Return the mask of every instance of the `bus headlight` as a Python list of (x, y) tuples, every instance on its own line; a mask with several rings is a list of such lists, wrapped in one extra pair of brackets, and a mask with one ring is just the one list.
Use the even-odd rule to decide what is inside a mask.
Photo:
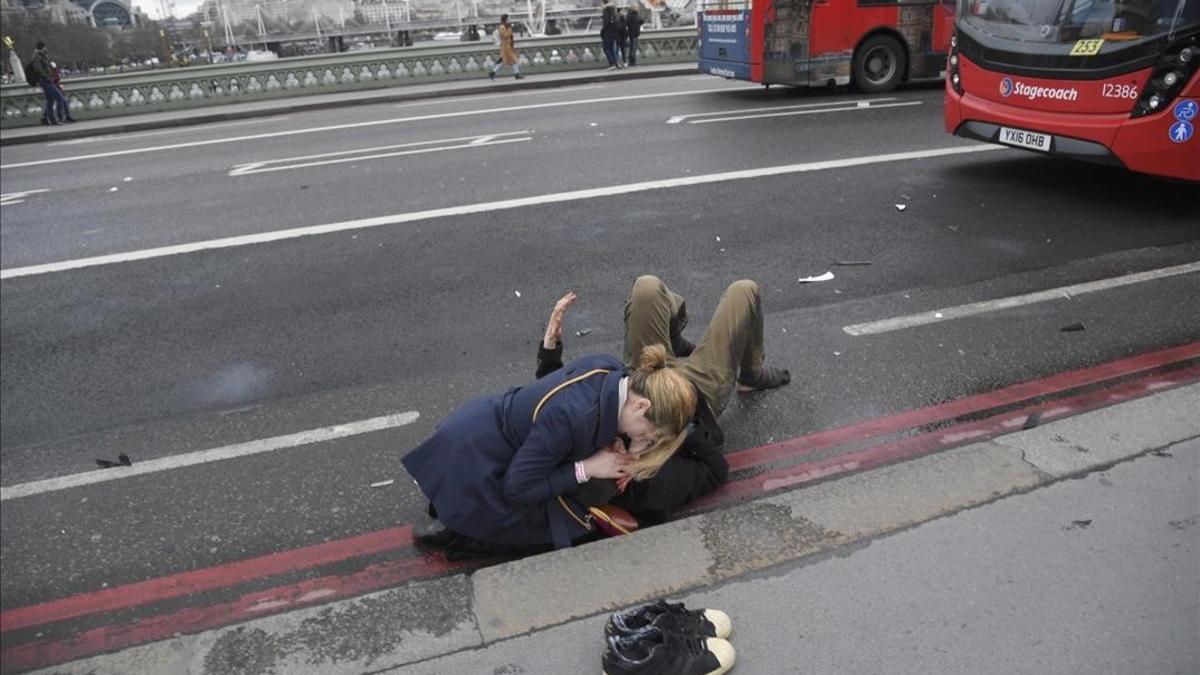
[(1134, 106), (1131, 117), (1136, 118), (1152, 114), (1164, 109), (1175, 99), (1183, 85), (1195, 75), (1200, 59), (1196, 58), (1200, 51), (1200, 36), (1192, 35), (1167, 46), (1155, 67), (1143, 94)]
[(950, 40), (950, 51), (948, 59), (948, 79), (955, 92), (961, 96), (964, 94), (959, 73), (959, 58), (957, 54), (957, 38), (956, 34), (952, 34)]

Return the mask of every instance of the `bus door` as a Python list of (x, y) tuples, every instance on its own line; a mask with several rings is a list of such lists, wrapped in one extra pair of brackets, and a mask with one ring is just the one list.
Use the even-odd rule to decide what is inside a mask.
[(845, 85), (850, 82), (854, 46), (853, 19), (855, 0), (812, 0), (810, 32), (811, 36), (808, 49), (807, 84), (818, 86), (829, 84)]
[(751, 48), (754, 43), (753, 34), (761, 35), (760, 23), (755, 20), (752, 0), (711, 0), (702, 5), (698, 23), (700, 47), (699, 68), (701, 72), (729, 78), (758, 81), (762, 78), (760, 51)]

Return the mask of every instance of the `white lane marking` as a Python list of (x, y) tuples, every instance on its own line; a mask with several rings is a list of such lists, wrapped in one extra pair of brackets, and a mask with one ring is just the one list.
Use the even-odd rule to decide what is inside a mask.
[(866, 100), (834, 100), (786, 106), (775, 106), (756, 108), (748, 108), (698, 113), (681, 114), (670, 117), (665, 123), (670, 124), (678, 124), (688, 119), (716, 116), (725, 116), (752, 113), (831, 107), (848, 107), (858, 105), (870, 105), (872, 101), (878, 102), (897, 101), (896, 97), (888, 97)]
[(1200, 271), (1200, 261), (1186, 264), (1137, 273), (1025, 294), (943, 308), (931, 311), (843, 327), (844, 331), (853, 336), (872, 335), (961, 318), (1053, 300), (1117, 288), (1128, 285), (1193, 273)]
[(735, 121), (764, 118), (836, 112), (844, 112), (923, 105), (923, 101), (912, 101), (908, 102), (888, 103), (875, 105), (871, 104), (864, 105), (860, 104), (850, 107), (792, 111), (759, 114), (695, 120), (689, 121), (689, 124), (698, 124)]
[[(502, 137), (532, 133), (528, 131), (520, 131), (486, 135), (424, 141), (310, 155), (247, 163), (235, 166), (227, 174), (232, 177), (349, 162), (399, 156), (421, 154), (459, 149), (469, 149), (532, 140), (532, 137), (510, 138), (498, 138)], [(443, 143), (452, 143), (452, 145), (436, 145)], [(377, 152), (391, 149), (393, 152)]]
[(459, 111), (360, 122), (255, 134), (242, 136), (194, 141), (73, 156), (53, 158), (0, 165), (0, 170), (53, 164), (164, 151), (219, 144), (236, 143), (255, 140), (404, 123), (440, 119), (569, 106), (590, 105), (637, 100), (713, 93), (716, 89), (698, 89), (676, 92), (666, 92), (530, 104), (495, 108)]
[(420, 418), (416, 410), (401, 413), (355, 421), (291, 434), (138, 462), (131, 465), (96, 470), (14, 485), (0, 488), (0, 501), (4, 501), (142, 475), (317, 443), (408, 425)]
[(207, 250), (242, 246), (337, 232), (393, 225), (410, 222), (514, 209), (532, 206), (575, 201), (655, 190), (798, 173), (1001, 150), (1008, 149), (1001, 145), (978, 144), (963, 146), (848, 158), (673, 178), (563, 192), (390, 215), (225, 238), (0, 270), (0, 280), (177, 255)]
[(0, 206), (18, 204), (23, 203), (26, 197), (36, 194), (49, 192), (49, 189), (34, 189), (32, 190), (20, 191), (16, 192), (0, 194)]
[[(452, 97), (448, 96), (430, 100), (395, 104), (395, 108), (405, 108), (427, 106), (452, 103), (470, 103), (481, 100), (510, 97), (520, 97), (551, 93), (564, 93), (564, 88), (553, 88), (478, 95), (456, 96)], [(578, 91), (603, 88), (607, 85), (594, 84), (583, 86), (573, 86), (569, 88), (569, 94)]]
[(244, 126), (283, 121), (288, 120), (289, 116), (277, 116), (266, 118), (189, 126), (180, 126), (162, 130), (93, 136), (75, 139), (45, 143), (45, 147), (83, 144), (106, 141), (123, 141), (136, 140), (141, 138), (164, 135), (178, 135), (186, 133), (193, 133), (238, 126)]

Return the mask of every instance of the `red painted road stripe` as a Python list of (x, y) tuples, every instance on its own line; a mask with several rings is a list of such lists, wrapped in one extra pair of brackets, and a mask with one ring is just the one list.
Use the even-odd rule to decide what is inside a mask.
[(239, 584), (284, 573), (313, 568), (353, 558), (392, 550), (412, 544), (412, 525), (399, 527), (173, 575), (0, 612), (0, 632), (7, 632), (95, 613), (112, 611)]
[(932, 423), (1017, 403), (1108, 380), (1138, 374), (1178, 362), (1200, 357), (1200, 341), (1149, 353), (1079, 370), (1067, 372), (940, 404), (816, 433), (754, 448), (727, 454), (731, 472), (787, 457), (791, 457)]
[[(1032, 410), (1024, 409), (890, 443), (883, 444), (823, 459), (780, 468), (747, 478), (730, 482), (694, 503), (684, 513), (689, 513), (742, 498), (814, 481), (831, 476), (853, 472), (910, 459), (944, 449), (985, 440), (1020, 430)], [(1118, 386), (1047, 403), (1036, 407), (1044, 410), (1042, 419), (1044, 423), (1090, 410), (1155, 393), (1163, 389), (1200, 380), (1200, 366), (1143, 378)]]
[[(447, 573), (466, 565), (448, 562), (440, 556), (432, 555), (373, 565), (346, 577), (331, 576), (243, 595), (236, 601), (155, 616), (134, 623), (95, 628), (73, 638), (29, 643), (0, 651), (0, 670), (22, 670), (51, 665), (172, 637), (177, 633), (194, 633), (320, 603), (325, 603)], [(779, 469), (731, 483), (699, 502), (689, 511), (853, 471), (858, 471), (985, 439), (1018, 430), (1032, 410), (1028, 408), (855, 452)], [(1151, 394), (1163, 389), (1200, 380), (1200, 365), (1146, 377), (1117, 386), (1039, 405), (1047, 421)]]
[[(95, 613), (117, 610), (210, 590), (227, 587), (283, 573), (316, 567), (370, 554), (400, 549), (411, 544), (411, 525), (382, 531), (145, 581), (0, 612), (0, 634)], [(1011, 386), (992, 392), (847, 426), (727, 455), (733, 471), (909, 428), (1040, 397), (1114, 378), (1133, 375), (1181, 361), (1200, 357), (1200, 342), (1195, 342)]]
[(268, 615), (355, 596), (460, 569), (466, 565), (447, 561), (440, 554), (376, 564), (348, 576), (329, 576), (278, 588), (247, 594), (234, 601), (200, 608), (192, 608), (142, 619), (136, 623), (95, 628), (73, 638), (28, 643), (0, 651), (0, 672), (10, 672), (58, 664), (102, 653), (166, 639), (178, 633), (192, 634)]

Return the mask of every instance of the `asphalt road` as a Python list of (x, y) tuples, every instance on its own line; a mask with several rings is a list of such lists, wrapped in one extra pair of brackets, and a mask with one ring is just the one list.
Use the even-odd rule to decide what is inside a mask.
[[(0, 482), (6, 487), (92, 470), (95, 460), (126, 452), (136, 463), (407, 411), (420, 413), (416, 422), (382, 431), (5, 501), (0, 526), (0, 607), (6, 609), (412, 522), (423, 505), (398, 462), (447, 412), (469, 398), (528, 380), (546, 314), (563, 289), (577, 290), (581, 299), (568, 320), (568, 355), (620, 351), (622, 299), (635, 276), (654, 272), (687, 296), (695, 340), (728, 282), (749, 276), (764, 284), (769, 361), (792, 368), (792, 386), (737, 401), (723, 417), (731, 451), (1200, 338), (1200, 287), (1195, 273), (872, 336), (851, 337), (842, 326), (1200, 261), (1200, 204), (1192, 187), (1006, 149), (883, 162), (886, 154), (970, 147), (942, 132), (939, 87), (912, 87), (884, 97), (817, 91), (766, 90), (704, 77), (680, 77), (476, 98), (366, 106), (91, 140), (2, 148), (3, 194), (45, 190), (7, 199), (0, 228), (0, 270), (31, 272), (0, 283)], [(130, 253), (177, 245), (375, 218), (326, 232), (139, 259)], [(786, 165), (773, 175), (695, 181), (695, 176)], [(55, 271), (36, 266), (117, 254), (116, 262)], [(611, 194), (562, 196), (564, 192), (627, 185)], [(797, 278), (829, 271), (834, 281), (799, 285)], [(496, 201), (538, 197), (526, 204), (488, 210)], [(645, 182), (677, 178), (681, 184), (647, 190)]]

